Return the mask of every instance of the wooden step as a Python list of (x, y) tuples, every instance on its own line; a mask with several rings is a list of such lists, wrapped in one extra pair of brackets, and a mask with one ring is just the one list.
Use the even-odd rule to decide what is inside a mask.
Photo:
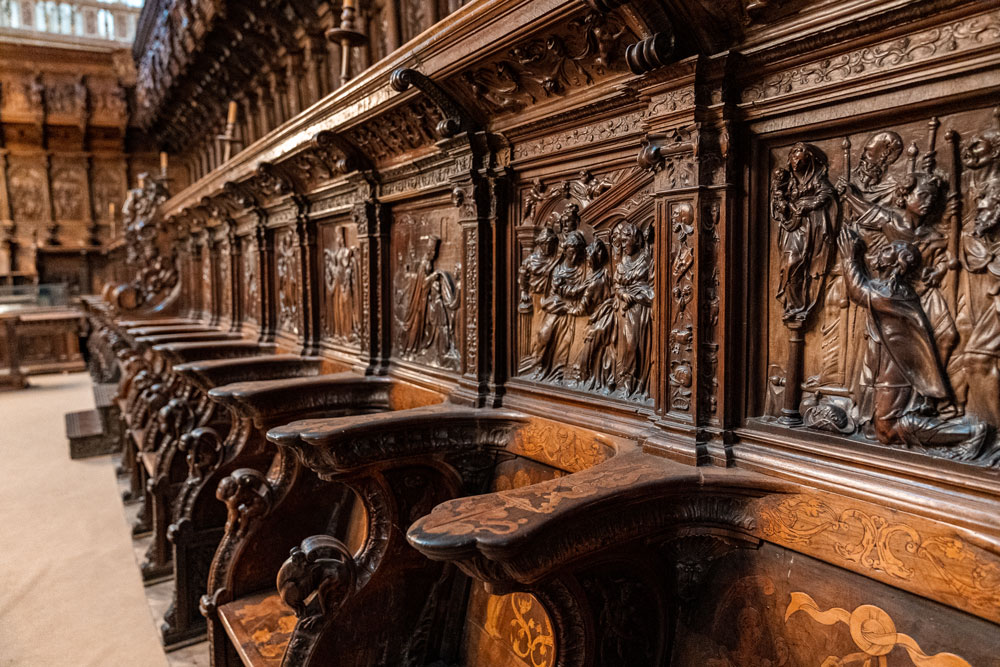
[(249, 667), (258, 666), (279, 666), (297, 621), (294, 611), (284, 604), (276, 592), (263, 592), (256, 595), (239, 599), (221, 606), (218, 611), (222, 623), (225, 629), (244, 664)]
[(93, 386), (93, 392), (96, 406), (99, 410), (110, 407), (114, 404), (114, 400), (118, 390), (118, 383), (95, 383)]
[(70, 459), (77, 459), (108, 454), (117, 450), (117, 442), (110, 442), (104, 432), (100, 414), (96, 409), (71, 412), (65, 415), (66, 434), (70, 444)]

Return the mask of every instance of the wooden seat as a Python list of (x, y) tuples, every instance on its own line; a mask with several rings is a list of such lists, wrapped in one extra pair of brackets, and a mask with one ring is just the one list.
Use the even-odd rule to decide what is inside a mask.
[(268, 667), (280, 665), (297, 620), (294, 611), (282, 602), (281, 598), (275, 593), (269, 594), (264, 593), (254, 595), (223, 605), (219, 610), (219, 617), (226, 632), (244, 664)]
[(66, 435), (69, 441), (70, 458), (77, 459), (107, 454), (114, 450), (109, 448), (109, 444), (106, 439), (100, 413), (95, 409), (65, 413), (65, 419)]

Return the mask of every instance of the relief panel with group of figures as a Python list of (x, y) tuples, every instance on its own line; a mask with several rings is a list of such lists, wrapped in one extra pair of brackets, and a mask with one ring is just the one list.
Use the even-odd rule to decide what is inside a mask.
[(988, 108), (816, 141), (772, 148), (766, 209), (770, 221), (768, 306), (769, 340), (767, 414), (786, 425), (807, 427), (981, 465), (1000, 463), (997, 429), (1000, 425), (1000, 115)]
[(320, 232), (321, 250), (320, 262), (322, 279), (320, 284), (322, 299), (320, 314), (322, 335), (336, 343), (356, 347), (360, 344), (361, 326), (361, 267), (356, 228), (353, 224), (323, 225)]
[(449, 370), (461, 370), (461, 279), (462, 235), (457, 223), (457, 209), (443, 207), (430, 210), (398, 211), (394, 213), (391, 237), (391, 269), (392, 301), (391, 308), (393, 357)]
[(645, 403), (650, 400), (650, 376), (652, 371), (654, 280), (654, 210), (648, 173), (638, 169), (627, 169), (597, 176), (585, 171), (573, 179), (551, 184), (536, 183), (522, 194), (521, 222), (517, 231), (519, 264), (516, 276), (517, 339), (515, 375), (530, 380)]

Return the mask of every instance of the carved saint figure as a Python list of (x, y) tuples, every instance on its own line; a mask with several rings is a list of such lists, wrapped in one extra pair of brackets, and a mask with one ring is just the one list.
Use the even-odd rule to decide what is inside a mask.
[(779, 224), (780, 272), (777, 296), (784, 309), (783, 320), (802, 323), (806, 320), (818, 300), (828, 268), (834, 231), (835, 207), (834, 189), (827, 177), (828, 166), (826, 156), (814, 146), (798, 142), (789, 152), (786, 168), (775, 171), (771, 189), (771, 216)]
[(330, 318), (333, 337), (348, 341), (357, 341), (360, 335), (360, 323), (357, 310), (357, 296), (358, 266), (357, 249), (346, 245), (345, 230), (342, 226), (338, 231), (335, 248), (324, 250), (325, 285), (332, 298)]
[(456, 314), (460, 304), (458, 289), (450, 273), (435, 268), (441, 242), (440, 237), (432, 236), (426, 239), (425, 249), (416, 266), (413, 266), (414, 248), (410, 248), (410, 262), (403, 267), (401, 298), (401, 313), (398, 317), (399, 335), (397, 341), (404, 355), (415, 356), (430, 350), (433, 361), (447, 366), (456, 367), (459, 359), (455, 342)]
[(580, 312), (579, 302), (584, 287), (586, 239), (578, 229), (569, 233), (561, 244), (562, 259), (552, 272), (552, 290), (541, 301), (540, 305), (544, 315), (533, 339), (530, 355), (525, 361), (522, 372), (531, 372), (536, 379), (562, 381), (567, 364), (573, 339), (572, 317)]
[(866, 352), (866, 365), (874, 370), (874, 387), (869, 404), (861, 406), (861, 419), (870, 423), (876, 438), (883, 444), (904, 446), (958, 459), (971, 459), (979, 455), (988, 433), (987, 425), (968, 417), (943, 418), (943, 414), (954, 405), (954, 393), (935, 343), (933, 329), (912, 282), (922, 264), (918, 247), (906, 241), (893, 240), (878, 253), (873, 265), (879, 277), (870, 277), (864, 259), (865, 245), (855, 233), (843, 230), (839, 239), (842, 267), (850, 299), (868, 311), (869, 346)]
[(961, 146), (962, 165), (974, 174), (973, 195), (974, 206), (963, 225), (961, 254), (962, 264), (969, 273), (965, 316), (968, 334), (961, 354), (957, 355), (950, 368), (957, 393), (966, 406), (966, 411), (1000, 427), (1000, 131), (991, 129), (972, 137)]
[(551, 281), (551, 274), (559, 260), (559, 256), (557, 252), (559, 240), (554, 231), (549, 227), (542, 227), (538, 232), (534, 240), (534, 246), (531, 253), (522, 262), (518, 272), (518, 282), (520, 293), (518, 305), (518, 311), (522, 313), (530, 313), (533, 309), (532, 294), (544, 295), (548, 292)]
[(580, 313), (588, 316), (587, 330), (582, 347), (573, 369), (574, 382), (588, 389), (600, 389), (612, 386), (614, 369), (614, 350), (611, 341), (614, 330), (614, 301), (611, 297), (610, 279), (607, 268), (609, 258), (606, 244), (598, 238), (587, 247), (588, 272), (578, 306)]
[(613, 284), (615, 319), (615, 380), (618, 390), (626, 396), (646, 393), (651, 363), (652, 339), (651, 332), (653, 292), (650, 282), (651, 250), (644, 246), (642, 234), (632, 222), (623, 222), (616, 229), (620, 243), (620, 255), (614, 271)]

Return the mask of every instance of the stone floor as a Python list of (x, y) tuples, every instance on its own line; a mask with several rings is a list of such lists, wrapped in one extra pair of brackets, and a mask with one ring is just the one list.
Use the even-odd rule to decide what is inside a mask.
[(116, 461), (109, 455), (71, 461), (64, 431), (64, 413), (94, 408), (90, 377), (84, 373), (32, 377), (29, 389), (0, 393), (0, 461), (4, 471), (0, 492), (0, 667), (208, 667), (208, 644), (204, 641), (164, 654), (157, 629), (170, 600), (172, 583), (166, 581), (144, 588), (138, 568), (150, 538), (131, 539), (130, 529), (139, 505), (123, 505), (120, 498), (122, 481), (115, 476)]

